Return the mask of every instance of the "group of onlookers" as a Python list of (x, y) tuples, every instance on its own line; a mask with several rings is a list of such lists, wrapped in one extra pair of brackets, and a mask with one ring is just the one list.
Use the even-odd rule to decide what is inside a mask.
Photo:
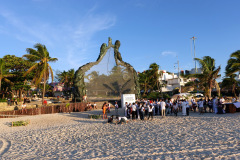
[(174, 103), (172, 99), (160, 99), (160, 100), (153, 101), (155, 100), (144, 100), (138, 101), (135, 103), (126, 103), (124, 107), (125, 107), (125, 115), (128, 119), (129, 118), (132, 116), (133, 121), (134, 120), (139, 118), (144, 121), (144, 117), (147, 117), (147, 119), (153, 119), (154, 114), (155, 115), (159, 115), (163, 117), (163, 119), (166, 115), (170, 114), (169, 115), (175, 114), (177, 117), (177, 115), (179, 108), (178, 103), (174, 101)]
[[(209, 113), (212, 113), (221, 114), (225, 113), (225, 109), (223, 104), (225, 103), (225, 99), (224, 97), (218, 98), (219, 97), (215, 97), (211, 99), (204, 98), (206, 99), (201, 99), (197, 102), (196, 103), (194, 98), (191, 99), (192, 107), (192, 111), (193, 109), (195, 113), (196, 111), (197, 105), (200, 113), (200, 114), (207, 113), (207, 109)], [(233, 97), (232, 102), (234, 102), (237, 100), (234, 98)]]
[[(193, 97), (189, 100), (185, 99), (180, 99), (180, 97), (177, 97), (177, 99), (171, 99), (149, 100), (146, 99), (138, 100), (134, 103), (128, 103), (127, 101), (123, 107), (124, 109), (124, 114), (125, 118), (130, 119), (130, 118), (134, 120), (137, 119), (142, 119), (140, 120), (149, 119), (153, 119), (153, 116), (162, 116), (163, 118), (168, 115), (173, 115), (178, 116), (178, 114), (185, 116), (189, 116), (189, 112), (191, 111), (195, 112), (199, 112), (199, 114), (210, 113), (222, 114), (225, 113), (224, 102), (225, 104), (225, 98), (223, 97), (219, 98), (217, 97), (211, 98), (213, 99), (207, 98), (201, 98), (197, 100)], [(102, 117), (106, 117), (106, 111), (110, 111), (110, 107), (109, 103), (105, 103), (103, 106), (103, 112), (104, 116)], [(115, 104), (115, 116), (119, 116), (118, 112), (118, 108), (119, 108), (117, 101)], [(237, 98), (233, 98), (231, 102), (235, 102)]]
[(181, 112), (183, 116), (189, 116), (189, 111), (199, 112), (199, 114), (208, 113), (206, 112), (220, 114), (226, 113), (225, 112), (223, 105), (225, 102), (224, 96), (219, 99), (215, 97), (211, 99), (204, 98), (206, 99), (199, 99), (197, 102), (193, 96), (190, 103), (187, 99), (181, 99), (181, 101), (179, 97), (176, 99), (162, 99), (154, 101), (155, 100), (147, 100), (143, 99), (143, 100), (136, 101), (136, 103), (126, 103), (124, 107), (125, 109), (125, 115), (128, 119), (132, 117), (133, 120), (138, 119), (144, 120), (144, 117), (147, 117), (147, 119), (153, 119), (154, 114), (155, 115), (159, 115), (163, 117), (167, 115), (173, 115), (177, 116), (179, 112)]

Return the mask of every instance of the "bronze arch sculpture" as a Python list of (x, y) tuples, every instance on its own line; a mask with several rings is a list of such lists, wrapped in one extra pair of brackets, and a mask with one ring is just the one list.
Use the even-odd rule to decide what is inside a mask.
[(96, 61), (88, 63), (82, 66), (75, 72), (74, 83), (74, 97), (75, 101), (81, 101), (84, 95), (98, 99), (105, 99), (106, 97), (113, 98), (120, 98), (121, 94), (135, 94), (138, 96), (140, 92), (137, 74), (134, 68), (129, 64), (123, 61), (121, 55), (119, 51), (120, 45), (120, 41), (116, 40), (114, 45), (112, 44), (112, 40), (109, 36), (108, 45), (105, 43), (103, 43), (100, 48), (100, 53)]

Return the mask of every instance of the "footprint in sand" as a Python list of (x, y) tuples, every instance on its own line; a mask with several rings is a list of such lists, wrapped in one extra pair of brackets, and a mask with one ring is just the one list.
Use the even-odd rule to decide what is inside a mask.
[(6, 153), (9, 149), (11, 145), (10, 141), (8, 141), (4, 139), (0, 138), (0, 159), (2, 155)]

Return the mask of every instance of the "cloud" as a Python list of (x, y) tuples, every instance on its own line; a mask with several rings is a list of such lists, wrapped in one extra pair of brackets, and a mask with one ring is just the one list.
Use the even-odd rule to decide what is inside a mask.
[[(40, 28), (44, 28), (44, 24), (38, 24), (35, 26), (27, 23), (27, 21), (25, 21), (19, 17), (14, 14), (13, 12), (6, 10), (1, 9), (0, 12), (0, 17), (4, 18), (5, 21), (7, 25), (4, 26), (5, 30), (5, 33), (12, 36), (21, 41), (29, 43), (30, 42), (37, 42), (37, 39), (39, 42), (39, 40), (49, 44), (52, 44), (50, 38), (49, 40), (48, 34), (46, 34), (44, 29), (40, 29)], [(9, 32), (9, 27), (12, 30), (10, 31)], [(34, 39), (36, 40), (33, 40)]]
[[(90, 14), (89, 12), (84, 18), (76, 27), (71, 29), (72, 31), (71, 32), (70, 39), (74, 41), (72, 43), (68, 45), (68, 61), (71, 65), (75, 67), (75, 68), (80, 66), (78, 65), (82, 63), (80, 62), (86, 62), (84, 61), (88, 59), (82, 57), (89, 57), (89, 55), (88, 54), (92, 47), (96, 47), (91, 43), (92, 38), (96, 33), (101, 31), (106, 30), (114, 26), (116, 22), (116, 17), (111, 15), (105, 14), (101, 15), (93, 13), (93, 9)], [(81, 57), (79, 57), (79, 53), (81, 53)], [(80, 58), (75, 58), (78, 57)]]
[[(104, 30), (106, 30), (114, 26), (116, 22), (116, 18), (114, 15), (105, 13), (101, 14), (96, 12), (96, 5), (94, 7), (88, 10), (83, 17), (79, 17), (73, 21), (69, 20), (68, 22), (62, 21), (54, 24), (50, 21), (42, 21), (34, 15), (26, 16), (26, 14), (24, 18), (17, 14), (13, 11), (0, 9), (0, 18), (3, 18), (3, 22), (0, 27), (0, 34), (6, 34), (11, 36), (20, 41), (31, 44), (31, 46), (38, 42), (46, 45), (48, 49), (50, 48), (56, 53), (51, 57), (56, 57), (60, 60), (56, 63), (63, 63), (68, 64), (67, 67), (70, 68), (77, 68), (85, 63), (90, 61), (89, 59), (91, 51), (96, 45), (93, 44), (92, 39), (95, 34)], [(28, 20), (30, 19), (34, 19), (34, 23)]]
[(176, 57), (177, 55), (177, 53), (172, 51), (164, 51), (160, 54), (163, 56), (168, 56), (168, 55)]

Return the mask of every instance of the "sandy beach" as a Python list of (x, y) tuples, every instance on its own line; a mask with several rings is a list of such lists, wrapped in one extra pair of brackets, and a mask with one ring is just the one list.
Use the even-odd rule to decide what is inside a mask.
[[(119, 125), (111, 124), (107, 124), (105, 119), (96, 120), (88, 118), (88, 114), (100, 114), (101, 110), (88, 111), (90, 112), (52, 114), (12, 118), (0, 119), (0, 159), (240, 159), (240, 113), (218, 115), (211, 113), (205, 113), (203, 116), (198, 113), (190, 113), (190, 117), (182, 116), (169, 116), (162, 118), (156, 115), (153, 120), (139, 121), (141, 120), (131, 121), (127, 124)], [(30, 120), (31, 124), (21, 127), (10, 127), (12, 121), (18, 120)]]

